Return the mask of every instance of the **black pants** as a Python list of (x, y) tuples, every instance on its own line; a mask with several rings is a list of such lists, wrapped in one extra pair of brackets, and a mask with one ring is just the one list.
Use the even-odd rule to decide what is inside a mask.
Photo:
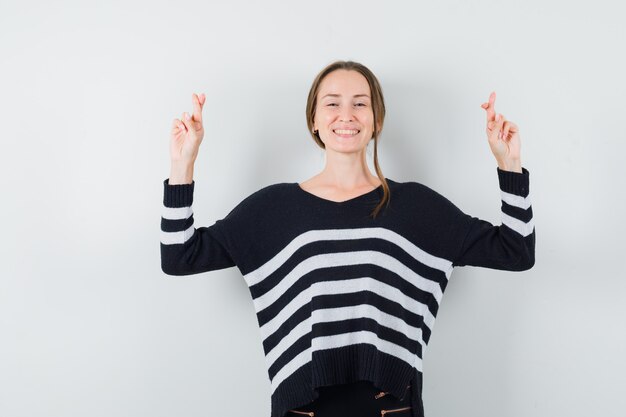
[(390, 413), (389, 417), (403, 417), (410, 416), (412, 404), (411, 386), (409, 383), (402, 398), (396, 398), (392, 394), (384, 392), (368, 381), (359, 381), (354, 383), (321, 387), (318, 388), (320, 394), (318, 398), (309, 404), (290, 410), (285, 417), (291, 417), (307, 415), (311, 417), (380, 417)]

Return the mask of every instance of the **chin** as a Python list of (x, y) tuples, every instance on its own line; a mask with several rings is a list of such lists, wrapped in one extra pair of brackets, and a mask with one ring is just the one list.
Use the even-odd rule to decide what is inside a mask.
[(326, 148), (329, 148), (329, 144), (332, 149), (339, 152), (358, 151), (366, 148), (370, 140), (364, 141), (360, 139), (355, 140), (345, 139), (338, 137), (333, 134), (331, 138), (324, 138), (323, 142), (326, 146)]
[(340, 143), (333, 142), (331, 146), (328, 146), (328, 142), (325, 142), (326, 150), (331, 150), (335, 152), (342, 153), (357, 153), (366, 150), (366, 144), (360, 143), (362, 144), (350, 144), (348, 145)]

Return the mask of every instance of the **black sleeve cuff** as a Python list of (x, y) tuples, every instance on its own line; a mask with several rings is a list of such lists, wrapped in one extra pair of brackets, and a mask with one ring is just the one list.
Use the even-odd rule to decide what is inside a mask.
[(191, 206), (193, 202), (193, 196), (195, 181), (193, 179), (191, 184), (181, 184), (169, 185), (169, 177), (163, 181), (164, 186), (163, 203), (166, 207), (172, 207), (174, 208)]
[(528, 196), (529, 192), (529, 172), (526, 168), (522, 167), (522, 173), (511, 171), (506, 171), (499, 168), (501, 167), (496, 167), (501, 190), (510, 193), (524, 197)]

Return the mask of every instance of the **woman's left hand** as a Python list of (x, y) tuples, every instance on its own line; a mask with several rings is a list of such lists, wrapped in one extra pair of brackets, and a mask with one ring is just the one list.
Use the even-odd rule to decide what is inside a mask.
[(487, 122), (487, 127), (486, 131), (490, 147), (496, 159), (500, 169), (522, 173), (520, 149), (521, 145), (518, 126), (514, 123), (508, 120), (501, 114), (496, 115), (495, 108), (495, 92), (492, 92), (489, 97), (489, 102), (481, 105), (482, 108), (486, 110)]

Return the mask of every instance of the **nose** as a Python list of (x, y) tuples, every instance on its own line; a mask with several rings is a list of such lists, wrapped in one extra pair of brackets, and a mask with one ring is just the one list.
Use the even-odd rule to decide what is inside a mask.
[(353, 120), (353, 116), (351, 110), (344, 110), (339, 117), (340, 121), (345, 122), (350, 122)]
[(343, 108), (340, 115), (340, 121), (344, 122), (348, 122), (353, 121), (353, 117), (352, 108), (351, 106), (343, 106)]

